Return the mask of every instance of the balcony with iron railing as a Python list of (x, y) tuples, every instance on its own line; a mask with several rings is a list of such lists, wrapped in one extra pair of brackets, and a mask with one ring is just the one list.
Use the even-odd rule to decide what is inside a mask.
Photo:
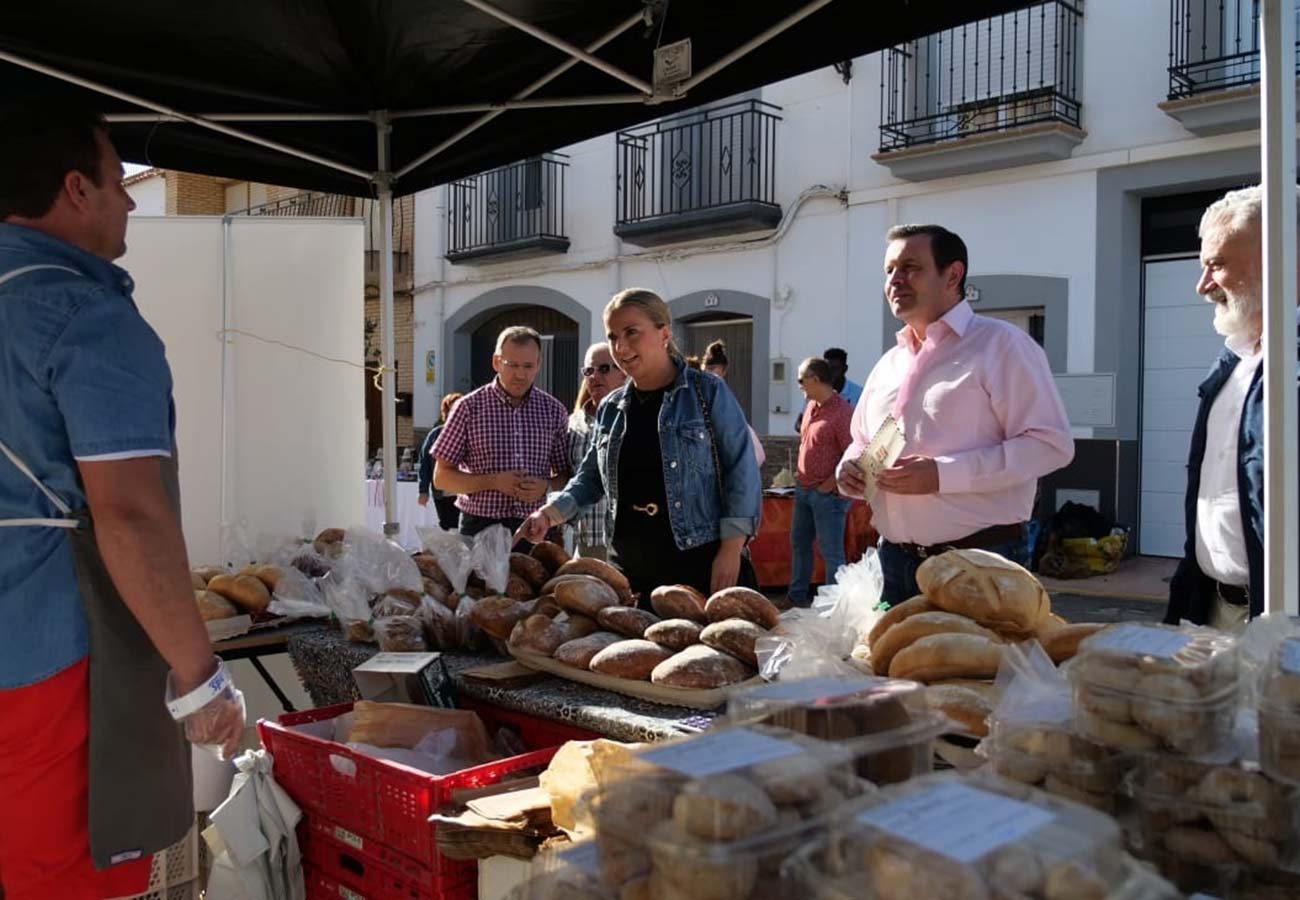
[[(352, 217), (364, 219), (365, 227), (364, 245), (366, 286), (378, 286), (380, 273), (380, 247), (382, 243), (379, 202), (375, 199), (305, 191), (269, 202), (236, 211), (230, 215), (331, 218)], [(395, 291), (409, 291), (413, 284), (412, 248), (413, 238), (413, 201), (409, 196), (393, 201), (393, 274)]]
[(568, 166), (567, 157), (560, 154), (548, 154), (516, 162), (453, 182), (448, 187), (447, 217), (448, 235), (446, 258), (455, 264), (481, 259), (493, 261), (567, 252), (570, 242), (565, 233), (565, 174)]
[(781, 221), (781, 208), (776, 200), (776, 139), (780, 108), (757, 100), (746, 100), (680, 115), (617, 133), (617, 209), (614, 233), (630, 243), (643, 246), (774, 229)]
[(1198, 135), (1209, 135), (1258, 127), (1260, 64), (1259, 30), (1260, 0), (1170, 0), (1169, 77), (1168, 99), (1159, 107)]
[(885, 50), (882, 55), (880, 145), (873, 157), (898, 177), (919, 180), (1065, 158), (1083, 138), (1079, 92), (1079, 35), (1082, 17), (1081, 1), (1053, 0), (942, 31)]

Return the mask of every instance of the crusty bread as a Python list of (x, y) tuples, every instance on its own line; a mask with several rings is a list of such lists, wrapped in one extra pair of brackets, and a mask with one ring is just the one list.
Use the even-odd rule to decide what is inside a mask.
[(871, 660), (874, 671), (879, 675), (886, 675), (895, 654), (918, 639), (931, 634), (952, 633), (978, 634), (997, 642), (1001, 642), (996, 634), (968, 618), (956, 614), (937, 611), (931, 611), (911, 615), (883, 633), (872, 647)]
[(549, 657), (553, 655), (558, 648), (572, 638), (563, 624), (557, 624), (549, 617), (538, 613), (516, 622), (509, 639), (510, 647), (538, 653)]
[(508, 577), (507, 585), (504, 594), (515, 600), (524, 601), (533, 599), (536, 595), (532, 586), (525, 578), (511, 571)]
[(555, 623), (565, 628), (570, 640), (593, 634), (602, 630), (600, 626), (595, 619), (584, 615), (563, 611), (554, 617)]
[(603, 581), (593, 577), (583, 576), (571, 576), (554, 582), (554, 595), (561, 608), (572, 613), (576, 613), (595, 618), (601, 609), (618, 604), (618, 596), (612, 587)]
[(701, 623), (707, 623), (706, 606), (707, 598), (699, 591), (688, 585), (677, 584), (657, 587), (651, 593), (651, 605), (654, 611), (665, 620), (684, 619)]
[(535, 590), (539, 588), (550, 579), (551, 573), (544, 563), (538, 559), (523, 553), (511, 552), (509, 565), (511, 573), (524, 579)]
[(556, 660), (567, 665), (582, 669), (589, 669), (591, 661), (601, 650), (623, 640), (621, 636), (608, 632), (596, 632), (586, 636), (568, 641), (558, 647), (554, 654)]
[(918, 595), (889, 608), (875, 623), (868, 634), (865, 642), (867, 646), (873, 647), (880, 635), (894, 625), (915, 614), (932, 611), (936, 609), (923, 595)]
[(672, 651), (652, 642), (641, 639), (629, 639), (613, 643), (598, 652), (589, 663), (590, 670), (601, 674), (647, 682), (656, 666), (672, 656)]
[(721, 590), (713, 594), (706, 603), (706, 614), (710, 622), (718, 622), (734, 618), (746, 619), (766, 629), (774, 628), (778, 624), (780, 613), (772, 603), (760, 593), (751, 589), (742, 587), (734, 587)]
[(559, 576), (571, 574), (587, 575), (600, 579), (613, 588), (623, 605), (629, 605), (632, 595), (630, 583), (624, 574), (611, 564), (594, 558), (575, 558), (561, 565), (555, 574)]
[(757, 640), (767, 634), (766, 630), (754, 623), (744, 619), (728, 619), (708, 625), (700, 633), (700, 642), (717, 650), (723, 651), (757, 669), (758, 663), (755, 648)]
[(335, 528), (326, 528), (317, 535), (313, 542), (313, 549), (320, 555), (330, 559), (338, 558), (342, 551), (342, 543), (345, 537), (345, 529)]
[(1045, 590), (1029, 570), (996, 554), (982, 550), (952, 550), (925, 560), (916, 571), (917, 582), (931, 603), (942, 610), (968, 616), (986, 627), (1008, 635), (1032, 635), (1050, 612), (1050, 601)]
[(262, 581), (268, 591), (274, 593), (278, 586), (279, 582), (283, 575), (283, 570), (278, 566), (265, 564), (253, 567), (253, 571), (248, 573)]
[(1075, 656), (1080, 642), (1106, 626), (1100, 623), (1078, 623), (1063, 626), (1038, 636), (1038, 640), (1053, 662), (1059, 664)]
[(987, 737), (989, 731), (987, 720), (992, 711), (991, 693), (993, 685), (987, 685), (985, 690), (980, 690), (970, 685), (947, 683), (929, 685), (924, 691), (928, 707), (945, 715), (956, 724), (959, 733), (979, 738)]
[(642, 638), (647, 628), (659, 622), (659, 618), (652, 613), (635, 607), (609, 606), (599, 611), (596, 617), (597, 621), (604, 629), (632, 638)]
[(220, 567), (210, 566), (197, 567), (193, 570), (193, 574), (204, 581), (204, 587), (213, 578), (219, 575), (226, 574), (231, 574), (225, 569)]
[(270, 602), (270, 593), (260, 579), (247, 575), (224, 574), (214, 577), (208, 584), (207, 589), (223, 596), (243, 612), (258, 612), (265, 611)]
[(420, 572), (422, 579), (429, 580), (437, 584), (448, 592), (452, 590), (453, 586), (437, 561), (432, 555), (417, 552), (412, 558)]
[(648, 627), (642, 636), (674, 651), (679, 651), (700, 642), (703, 627), (700, 623), (684, 618), (665, 619)]
[(996, 675), (1001, 659), (1003, 646), (981, 635), (944, 633), (925, 636), (899, 651), (893, 658), (888, 673), (890, 677), (908, 679), (924, 683), (949, 678), (991, 678)]
[(532, 558), (536, 559), (544, 564), (550, 573), (554, 574), (562, 565), (570, 560), (569, 554), (559, 545), (549, 541), (542, 541), (533, 546), (529, 554)]
[(651, 674), (651, 682), (664, 686), (693, 689), (713, 689), (740, 682), (754, 675), (755, 671), (730, 655), (701, 644), (688, 647), (656, 666)]
[(528, 606), (509, 597), (497, 596), (489, 596), (478, 601), (474, 606), (469, 616), (470, 621), (491, 636), (504, 640), (508, 639), (517, 623), (528, 614)]
[(206, 622), (220, 619), (231, 618), (239, 614), (237, 609), (223, 596), (210, 590), (203, 589), (194, 591), (195, 599), (201, 618)]

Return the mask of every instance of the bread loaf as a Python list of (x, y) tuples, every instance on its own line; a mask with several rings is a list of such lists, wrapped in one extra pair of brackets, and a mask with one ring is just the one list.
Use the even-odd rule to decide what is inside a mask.
[(416, 614), (419, 607), (419, 600), (413, 602), (410, 598), (398, 595), (389, 594), (380, 598), (379, 602), (372, 607), (372, 617), (376, 619), (393, 616), (407, 616)]
[(219, 567), (209, 566), (194, 568), (193, 573), (203, 580), (205, 588), (210, 580), (219, 575), (230, 574), (226, 569)]
[(751, 589), (742, 587), (731, 587), (717, 592), (710, 597), (706, 604), (706, 615), (709, 622), (718, 622), (734, 618), (746, 619), (766, 629), (774, 628), (778, 623), (780, 613), (770, 601), (760, 593)]
[(545, 615), (535, 614), (517, 622), (512, 631), (509, 640), (510, 647), (541, 654), (548, 657), (553, 656), (560, 646), (572, 639), (563, 624), (558, 624)]
[(630, 583), (624, 574), (611, 564), (594, 558), (575, 558), (561, 565), (556, 572), (557, 576), (572, 574), (588, 575), (602, 580), (612, 588), (626, 606), (632, 599)]
[(600, 610), (597, 615), (597, 621), (604, 629), (630, 638), (642, 638), (647, 628), (659, 622), (659, 618), (652, 613), (633, 607), (611, 606)]
[(989, 732), (988, 717), (993, 709), (987, 693), (965, 685), (949, 684), (935, 684), (924, 689), (928, 707), (945, 715), (956, 724), (957, 732), (979, 738), (987, 737)]
[(726, 619), (709, 625), (703, 629), (700, 635), (700, 643), (729, 654), (755, 668), (758, 664), (755, 648), (756, 641), (769, 632), (746, 619)]
[(937, 610), (923, 595), (918, 595), (891, 607), (878, 619), (869, 632), (865, 642), (867, 646), (874, 648), (875, 643), (883, 633), (896, 624), (913, 615)]
[(651, 605), (654, 611), (665, 620), (676, 619), (684, 619), (701, 623), (707, 623), (706, 604), (707, 598), (696, 589), (688, 585), (677, 584), (657, 587), (651, 593)]
[(602, 608), (618, 604), (618, 597), (613, 588), (601, 580), (586, 576), (574, 576), (560, 581), (554, 585), (554, 596), (562, 609), (594, 618)]
[(698, 643), (678, 653), (656, 666), (651, 675), (651, 682), (664, 686), (694, 689), (712, 689), (741, 682), (755, 674), (754, 670), (730, 655)]
[(250, 567), (251, 571), (245, 572), (253, 577), (258, 578), (266, 587), (268, 591), (273, 593), (276, 589), (283, 574), (282, 570), (279, 566), (269, 565), (259, 565)]
[(313, 547), (317, 553), (329, 559), (336, 559), (342, 552), (342, 543), (345, 537), (345, 530), (338, 528), (326, 528), (317, 535), (313, 542)]
[(1079, 644), (1083, 639), (1102, 629), (1106, 625), (1098, 623), (1080, 623), (1062, 626), (1044, 634), (1040, 633), (1038, 639), (1044, 650), (1054, 663), (1060, 664), (1076, 655)]
[(207, 583), (207, 579), (202, 578), (196, 571), (191, 571), (192, 587), (197, 593), (205, 590)]
[(412, 559), (416, 564), (423, 579), (430, 580), (439, 585), (449, 592), (454, 588), (434, 556), (424, 553), (413, 554)]
[(562, 610), (553, 595), (545, 595), (537, 598), (535, 609), (536, 612), (547, 616), (553, 618), (560, 614)]
[(469, 617), (471, 622), (491, 636), (503, 640), (509, 638), (517, 622), (524, 617), (528, 610), (523, 603), (508, 597), (490, 596), (477, 601)]
[(1034, 633), (1042, 620), (1050, 614), (1050, 600), (1039, 582), (1028, 570), (992, 552), (981, 550), (952, 550), (925, 560), (916, 572), (917, 582), (931, 603), (943, 610), (968, 616), (988, 628), (1010, 635), (1028, 636)]
[(562, 565), (570, 560), (569, 554), (559, 545), (549, 541), (543, 541), (535, 544), (529, 554), (533, 558), (543, 563), (550, 573), (554, 574)]
[(735, 775), (721, 774), (711, 779), (701, 779), (687, 784), (673, 801), (672, 816), (677, 826), (691, 836), (709, 841), (733, 841), (770, 827), (777, 822), (778, 811), (769, 794), (751, 780)]
[(919, 639), (901, 650), (894, 656), (888, 673), (890, 677), (908, 679), (925, 683), (946, 678), (994, 678), (1000, 664), (1002, 649), (1001, 645), (979, 634), (931, 634)]
[(570, 640), (593, 634), (602, 630), (599, 624), (593, 618), (579, 614), (570, 613), (562, 611), (554, 618), (555, 623), (565, 628)]
[(224, 596), (209, 590), (202, 589), (194, 591), (195, 599), (201, 618), (206, 622), (220, 619), (231, 618), (238, 615), (238, 611)]
[(540, 560), (528, 555), (512, 551), (510, 555), (510, 572), (522, 578), (535, 590), (539, 588), (551, 578), (550, 570)]
[(596, 654), (590, 661), (589, 666), (590, 670), (601, 674), (647, 682), (656, 666), (672, 656), (672, 652), (655, 643), (640, 639), (629, 639), (610, 644)]
[(212, 579), (207, 586), (207, 590), (220, 594), (242, 611), (251, 613), (265, 611), (270, 602), (270, 594), (261, 580), (248, 575), (239, 575), (223, 574)]
[(623, 640), (619, 635), (607, 632), (597, 632), (583, 637), (567, 641), (555, 650), (554, 657), (557, 661), (576, 668), (589, 669), (591, 661), (601, 650)]
[(373, 624), (374, 635), (381, 652), (420, 652), (429, 649), (425, 640), (423, 622), (416, 614), (376, 619)]
[(504, 594), (514, 600), (524, 601), (533, 599), (536, 595), (532, 585), (523, 577), (512, 572), (508, 577), (507, 585)]
[(643, 637), (676, 652), (698, 643), (704, 626), (697, 622), (682, 618), (675, 618), (661, 621), (648, 627), (644, 632)]
[(966, 617), (946, 612), (932, 611), (914, 614), (901, 621), (883, 633), (872, 647), (871, 660), (874, 671), (879, 675), (885, 675), (895, 654), (918, 639), (928, 635), (946, 633), (979, 634), (995, 642), (1002, 642), (996, 634)]

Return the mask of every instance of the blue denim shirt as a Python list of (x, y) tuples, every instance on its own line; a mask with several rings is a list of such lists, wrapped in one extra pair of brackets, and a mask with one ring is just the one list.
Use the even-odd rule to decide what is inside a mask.
[[(659, 431), (669, 518), (677, 547), (687, 550), (716, 540), (755, 534), (760, 514), (761, 484), (749, 429), (740, 405), (725, 384), (716, 376), (687, 367), (678, 359), (676, 381), (666, 390), (660, 413)], [(607, 496), (606, 532), (613, 541), (619, 493), (617, 479), (620, 446), (626, 430), (629, 383), (611, 392), (597, 409), (594, 440), (579, 469), (564, 489), (548, 499), (567, 520)], [(714, 438), (722, 471), (720, 478), (715, 463)], [(706, 421), (701, 399), (707, 404), (712, 431)]]
[[(138, 313), (131, 297), (133, 282), (124, 270), (63, 241), (24, 227), (0, 223), (0, 275), (31, 265), (57, 265), (77, 272), (47, 269), (22, 274), (0, 285), (0, 437), (50, 489), (76, 510), (87, 507), (75, 460), (171, 453), (174, 431), (171, 376), (160, 339)], [(87, 630), (69, 542), (63, 529), (25, 526), (0, 529), (0, 690), (39, 682), (87, 656)], [(6, 459), (0, 456), (0, 519), (61, 517), (47, 498)]]

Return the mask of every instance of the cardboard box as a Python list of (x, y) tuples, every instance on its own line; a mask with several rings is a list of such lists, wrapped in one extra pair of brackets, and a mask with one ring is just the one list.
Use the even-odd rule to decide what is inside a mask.
[(455, 709), (455, 691), (440, 652), (380, 652), (353, 670), (353, 677), (362, 699), (384, 702), (396, 702)]

